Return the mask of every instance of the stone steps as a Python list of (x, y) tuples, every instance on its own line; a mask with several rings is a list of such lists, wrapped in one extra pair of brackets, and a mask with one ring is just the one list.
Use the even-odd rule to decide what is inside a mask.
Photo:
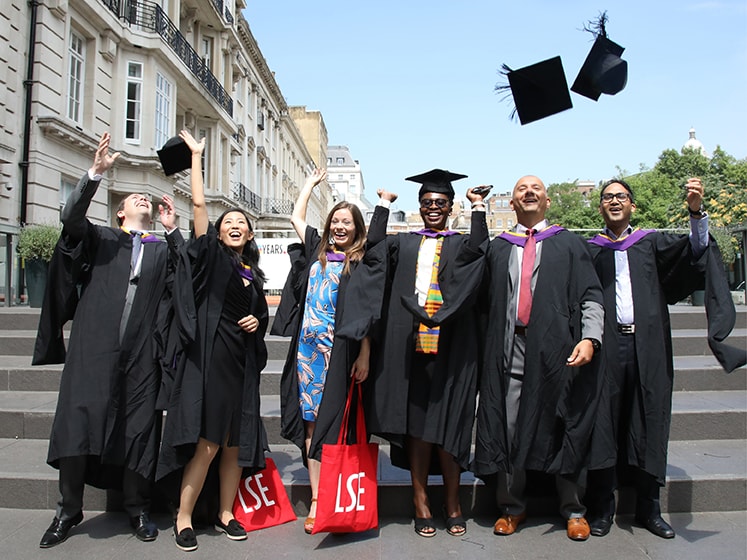
[[(747, 399), (744, 391), (692, 391), (688, 392), (676, 392), (673, 397), (670, 440), (747, 439)], [(0, 438), (33, 439), (47, 439), (50, 433), (57, 401), (57, 393), (48, 391), (0, 391)], [(261, 412), (270, 444), (283, 444), (287, 442), (280, 435), (280, 399), (278, 395), (264, 395), (261, 399)]]
[[(670, 462), (667, 472), (668, 483), (661, 496), (662, 508), (669, 512), (738, 511), (744, 509), (747, 498), (747, 492), (744, 481), (747, 470), (747, 445), (744, 440), (722, 440), (672, 441), (669, 448)], [(58, 498), (57, 471), (46, 464), (47, 442), (43, 440), (1, 438), (0, 446), (0, 508), (35, 509), (54, 509)], [(378, 470), (380, 514), (384, 516), (398, 516), (411, 509), (410, 481), (409, 472), (392, 466), (389, 457), (389, 445), (380, 445)], [(271, 445), (269, 456), (275, 460), (289, 496), (299, 515), (305, 515), (310, 493), (308, 474), (302, 464), (299, 450), (293, 445)], [(464, 472), (461, 483), (461, 501), (465, 516), (494, 514), (493, 493), (485, 483)], [(85, 508), (89, 510), (108, 510), (120, 500), (116, 492), (108, 492), (86, 487)], [(556, 507), (551, 498), (534, 497), (529, 507), (538, 513), (553, 514)], [(620, 497), (620, 513), (631, 513), (633, 505), (629, 490), (623, 490)], [(430, 481), (434, 487), (433, 501), (440, 502), (440, 478), (432, 477)]]
[[(671, 307), (675, 369), (672, 424), (666, 487), (662, 492), (662, 508), (669, 512), (743, 511), (747, 502), (747, 367), (726, 375), (707, 348), (704, 309), (679, 305)], [(53, 509), (58, 498), (57, 473), (45, 461), (62, 365), (30, 366), (39, 311), (25, 308), (0, 308), (0, 508), (35, 509)], [(268, 434), (272, 456), (278, 465), (289, 495), (299, 515), (305, 515), (310, 493), (307, 471), (302, 464), (299, 450), (280, 437), (279, 383), (289, 339), (267, 335), (270, 362), (261, 376), (262, 414)], [(379, 477), (380, 512), (382, 516), (408, 516), (412, 508), (409, 472), (391, 466), (388, 443), (380, 444)], [(462, 503), (466, 515), (494, 515), (495, 505), (492, 490), (468, 473), (463, 473), (461, 488)], [(115, 510), (121, 507), (118, 493), (86, 488), (86, 510)], [(735, 330), (729, 340), (734, 345), (747, 344), (747, 308), (740, 306)], [(552, 497), (532, 498), (529, 508), (538, 513), (554, 515), (557, 507)], [(629, 490), (622, 489), (619, 512), (632, 512), (633, 498)], [(440, 477), (432, 477), (432, 498), (440, 504), (442, 491)], [(545, 492), (551, 485), (537, 486)]]

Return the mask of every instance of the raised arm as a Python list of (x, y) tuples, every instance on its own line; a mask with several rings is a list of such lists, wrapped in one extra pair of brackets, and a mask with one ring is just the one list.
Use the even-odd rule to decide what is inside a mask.
[(106, 131), (101, 137), (90, 169), (80, 180), (75, 190), (71, 193), (61, 214), (61, 220), (65, 227), (66, 234), (75, 239), (83, 238), (87, 229), (85, 217), (91, 201), (97, 189), (103, 174), (110, 169), (120, 154), (119, 152), (109, 153), (111, 135)]
[(324, 180), (327, 175), (326, 170), (316, 168), (306, 180), (296, 201), (291, 218), (291, 222), (297, 234), (301, 240), (304, 240), (307, 225), (306, 220), (306, 214), (309, 200), (314, 187)]
[(200, 237), (207, 232), (209, 221), (204, 192), (204, 185), (202, 173), (202, 156), (205, 146), (205, 137), (199, 143), (195, 139), (187, 130), (182, 130), (178, 135), (188, 146), (192, 154), (191, 181), (191, 186), (193, 206), (193, 219), (194, 223), (195, 237)]

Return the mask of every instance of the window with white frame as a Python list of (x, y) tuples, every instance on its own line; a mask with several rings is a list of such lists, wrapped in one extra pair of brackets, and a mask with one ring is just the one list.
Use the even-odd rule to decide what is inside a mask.
[[(209, 151), (209, 144), (203, 151), (201, 160), (203, 176), (204, 178), (205, 186), (208, 187), (208, 177), (206, 171), (209, 161), (208, 157)], [(199, 141), (203, 138), (207, 138), (209, 133), (208, 129), (199, 129), (198, 131), (197, 140)]]
[(69, 62), (68, 79), (68, 92), (67, 117), (77, 123), (82, 123), (82, 110), (85, 64), (85, 41), (83, 37), (71, 29), (70, 36), (70, 41), (68, 53)]
[(61, 177), (60, 182), (60, 187), (59, 191), (60, 197), (59, 204), (60, 202), (60, 212), (64, 208), (65, 204), (77, 185), (77, 183), (72, 179), (64, 177)]
[(156, 72), (156, 79), (155, 133), (155, 147), (162, 147), (169, 138), (171, 128), (170, 123), (172, 85), (160, 72)]
[(126, 95), (125, 126), (125, 136), (126, 140), (134, 142), (139, 142), (141, 137), (141, 120), (142, 98), (143, 72), (143, 64), (138, 62), (129, 62), (127, 72)]
[(202, 60), (205, 65), (207, 69), (212, 71), (211, 63), (213, 46), (213, 41), (212, 37), (203, 37), (201, 43), (201, 47), (202, 51), (201, 54)]

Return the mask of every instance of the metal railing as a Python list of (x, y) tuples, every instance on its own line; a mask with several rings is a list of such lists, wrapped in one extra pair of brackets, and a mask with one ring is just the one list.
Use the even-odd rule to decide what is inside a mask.
[(294, 202), (286, 199), (280, 199), (268, 198), (263, 200), (263, 213), (267, 214), (288, 215), (292, 214), (294, 207)]
[(203, 60), (164, 12), (158, 4), (145, 0), (101, 0), (108, 9), (130, 25), (145, 30), (158, 33), (161, 38), (184, 63), (210, 94), (229, 115), (233, 117), (233, 100), (210, 70), (205, 64)]
[(223, 0), (211, 0), (216, 9), (226, 21), (230, 25), (234, 24), (234, 19), (230, 11), (227, 6), (224, 6)]
[(260, 213), (262, 209), (262, 198), (251, 190), (241, 182), (235, 182), (232, 187), (232, 196), (234, 200)]

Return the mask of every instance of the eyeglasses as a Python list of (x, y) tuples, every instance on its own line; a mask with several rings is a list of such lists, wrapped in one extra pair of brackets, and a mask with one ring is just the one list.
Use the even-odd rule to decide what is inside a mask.
[(419, 202), (421, 209), (427, 209), (434, 205), (440, 209), (443, 209), (447, 207), (449, 203), (449, 199), (436, 198), (438, 199), (421, 199)]
[(610, 202), (615, 198), (622, 203), (632, 199), (629, 193), (623, 192), (617, 193), (604, 193), (601, 197), (602, 201), (606, 202)]

